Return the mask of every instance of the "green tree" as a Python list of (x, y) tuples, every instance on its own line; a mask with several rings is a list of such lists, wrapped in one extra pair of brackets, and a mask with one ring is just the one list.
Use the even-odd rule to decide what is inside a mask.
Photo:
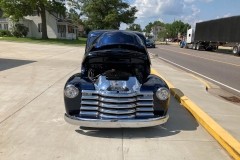
[(87, 35), (91, 30), (90, 26), (86, 23), (87, 22), (82, 21), (81, 16), (83, 15), (82, 8), (82, 0), (73, 0), (68, 3), (68, 4), (70, 7), (69, 11), (67, 12), (67, 16), (72, 19), (72, 21), (75, 25), (80, 26), (78, 25), (83, 25), (84, 29), (84, 30), (86, 33)]
[(167, 37), (168, 39), (168, 31), (166, 30), (162, 30), (158, 32), (158, 36), (159, 38), (163, 38), (165, 40)]
[(153, 23), (151, 21), (149, 24), (145, 26), (144, 32), (149, 33), (151, 32), (151, 27), (152, 29)]
[(183, 35), (186, 34), (187, 30), (187, 28), (190, 29), (191, 27), (188, 23), (184, 24), (181, 20), (177, 21), (174, 22), (170, 25), (166, 27), (169, 31), (169, 35), (173, 37), (173, 36), (177, 36), (179, 32), (182, 36)]
[(133, 24), (129, 26), (130, 27), (125, 29), (128, 30), (129, 30), (142, 32), (141, 26), (138, 24)]
[(136, 18), (135, 14), (138, 10), (137, 11), (136, 7), (132, 7), (127, 3), (121, 0), (79, 0), (81, 8), (81, 13), (87, 17), (88, 19), (85, 23), (93, 28), (91, 29), (119, 29), (121, 23), (132, 24)]
[(27, 26), (26, 28), (23, 24), (18, 23), (14, 25), (13, 28), (13, 36), (18, 37), (16, 38), (22, 37), (26, 37), (28, 32)]
[(84, 24), (80, 17), (82, 16), (82, 12), (81, 11), (82, 9), (81, 0), (73, 0), (69, 2), (68, 1), (68, 6), (69, 4), (70, 8), (67, 14), (69, 18), (71, 18), (74, 24), (77, 25), (84, 25)]
[(39, 12), (41, 16), (42, 26), (42, 39), (48, 39), (47, 32), (46, 16), (46, 12), (45, 11), (52, 13), (52, 12), (61, 14), (61, 15), (65, 16), (65, 12), (66, 10), (65, 6), (61, 3), (57, 2), (54, 0), (13, 0), (1, 0), (0, 2), (0, 6), (1, 8), (4, 12), (4, 17), (11, 17), (15, 21), (20, 21), (18, 20), (24, 18), (24, 16), (33, 15), (35, 11)]
[(147, 33), (150, 33), (151, 32), (151, 28), (154, 26), (160, 26), (164, 27), (165, 26), (163, 22), (159, 21), (154, 21), (153, 23), (151, 22), (147, 25), (146, 25), (144, 30), (143, 31)]

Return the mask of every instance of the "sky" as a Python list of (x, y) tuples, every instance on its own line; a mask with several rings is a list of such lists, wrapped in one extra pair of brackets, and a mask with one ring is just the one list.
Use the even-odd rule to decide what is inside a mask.
[[(175, 20), (180, 20), (185, 23), (189, 23), (194, 29), (196, 23), (209, 20), (238, 15), (240, 15), (240, 0), (124, 0), (132, 6), (136, 6), (138, 10), (135, 16), (138, 18), (133, 22), (140, 25), (143, 30), (147, 24), (159, 20), (165, 23), (171, 23)], [(125, 29), (129, 26), (122, 23), (120, 29)]]

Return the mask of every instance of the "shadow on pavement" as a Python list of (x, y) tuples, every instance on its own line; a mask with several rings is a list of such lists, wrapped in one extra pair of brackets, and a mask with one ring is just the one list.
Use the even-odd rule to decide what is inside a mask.
[(17, 67), (31, 63), (36, 62), (36, 61), (23, 60), (9, 59), (4, 59), (0, 58), (0, 71), (6, 70), (9, 69), (16, 67)]
[(127, 128), (109, 129), (105, 129), (82, 127), (81, 126), (79, 130), (74, 130), (78, 133), (82, 135), (94, 137), (109, 138), (118, 138), (120, 139), (125, 138), (130, 139), (151, 138), (166, 137), (178, 134), (182, 131), (192, 131), (196, 130), (199, 125), (198, 123), (190, 113), (172, 96), (171, 95), (171, 100), (169, 109), (168, 113), (170, 116), (168, 122), (160, 126), (151, 127), (145, 128)]

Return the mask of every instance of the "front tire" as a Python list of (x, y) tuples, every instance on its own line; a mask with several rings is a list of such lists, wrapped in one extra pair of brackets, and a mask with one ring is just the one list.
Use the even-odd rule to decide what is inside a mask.
[(239, 56), (239, 47), (238, 46), (234, 46), (233, 49), (232, 53), (234, 54), (232, 55)]
[(195, 50), (196, 50), (196, 44), (194, 42), (192, 49)]
[(198, 43), (196, 47), (196, 51), (197, 49), (199, 52), (200, 48), (200, 43)]

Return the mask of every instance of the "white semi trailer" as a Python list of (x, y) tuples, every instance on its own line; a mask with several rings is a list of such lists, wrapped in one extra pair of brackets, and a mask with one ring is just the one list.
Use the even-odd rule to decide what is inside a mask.
[(240, 56), (240, 16), (232, 16), (234, 17), (230, 17), (218, 19), (202, 22), (196, 24), (196, 29), (189, 29), (186, 36), (185, 41), (182, 42), (180, 46), (186, 48), (191, 48), (195, 50), (206, 49), (204, 50), (214, 51), (218, 49), (218, 45), (219, 46), (233, 47), (233, 54), (237, 56)]

